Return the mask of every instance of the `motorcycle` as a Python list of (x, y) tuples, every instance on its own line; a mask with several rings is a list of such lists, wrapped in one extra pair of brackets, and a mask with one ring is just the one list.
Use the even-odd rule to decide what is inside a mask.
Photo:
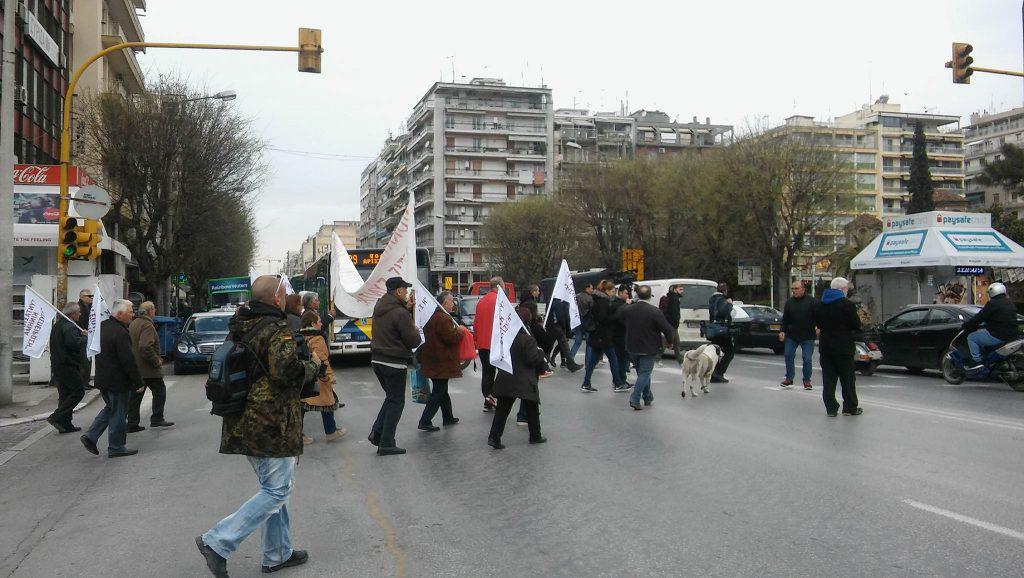
[(968, 372), (966, 365), (971, 358), (965, 333), (962, 329), (954, 338), (942, 360), (941, 368), (944, 379), (950, 384), (959, 385), (968, 378), (977, 380), (998, 379), (1010, 386), (1015, 391), (1024, 392), (1024, 339), (1019, 339), (1005, 343), (997, 348), (983, 350), (982, 368)]
[(856, 341), (854, 358), (855, 362), (855, 367), (863, 376), (871, 376), (882, 361), (882, 353), (874, 342), (867, 341)]

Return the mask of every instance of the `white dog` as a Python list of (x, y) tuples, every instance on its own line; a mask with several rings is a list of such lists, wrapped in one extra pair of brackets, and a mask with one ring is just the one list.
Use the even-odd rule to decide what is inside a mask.
[(689, 387), (691, 396), (695, 396), (694, 389), (694, 382), (699, 381), (701, 390), (706, 394), (710, 392), (710, 380), (716, 367), (723, 355), (720, 345), (708, 343), (700, 346), (685, 353), (682, 368), (684, 380), (682, 393), (682, 397), (686, 397), (686, 388)]

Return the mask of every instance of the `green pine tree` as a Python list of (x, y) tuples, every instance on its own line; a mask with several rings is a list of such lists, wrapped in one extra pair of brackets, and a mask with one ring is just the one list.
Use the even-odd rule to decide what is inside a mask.
[(913, 156), (910, 168), (910, 181), (908, 187), (910, 195), (910, 200), (907, 210), (908, 214), (920, 213), (934, 210), (933, 189), (927, 153), (927, 143), (922, 123), (918, 121), (915, 126), (913, 141)]

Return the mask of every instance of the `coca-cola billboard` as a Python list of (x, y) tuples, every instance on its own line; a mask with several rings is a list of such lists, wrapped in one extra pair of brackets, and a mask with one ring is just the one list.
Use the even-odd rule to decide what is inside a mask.
[[(59, 165), (14, 165), (14, 222), (21, 224), (56, 224), (59, 219), (59, 197), (60, 171)], [(77, 167), (69, 167), (69, 192), (73, 192), (80, 186), (94, 184), (93, 180)]]
[[(25, 185), (60, 186), (60, 165), (14, 165), (14, 185)], [(69, 186), (80, 186), (94, 184), (94, 181), (83, 171), (73, 166), (68, 168)]]

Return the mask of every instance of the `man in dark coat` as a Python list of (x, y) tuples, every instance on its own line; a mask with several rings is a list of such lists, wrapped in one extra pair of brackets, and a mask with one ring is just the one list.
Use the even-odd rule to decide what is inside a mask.
[(617, 313), (624, 306), (633, 302), (630, 293), (630, 285), (622, 284), (617, 288), (616, 295), (612, 297), (610, 308), (613, 320), (612, 331), (612, 341), (618, 363), (619, 377), (619, 382), (627, 388), (632, 386), (626, 381), (631, 363), (626, 347), (626, 327), (622, 317)]
[[(980, 312), (962, 325), (964, 330), (968, 335), (968, 343), (974, 364), (966, 369), (975, 370), (982, 368), (982, 351), (984, 347), (996, 347), (1018, 338), (1019, 331), (1016, 308), (1007, 295), (1005, 285), (999, 282), (990, 284), (988, 291), (990, 298)], [(981, 328), (982, 323), (985, 327)]]
[[(88, 289), (84, 289), (80, 291), (78, 303), (81, 312), (80, 316), (76, 321), (80, 328), (87, 331), (93, 300), (92, 290)], [(92, 372), (92, 359), (87, 357), (84, 362), (81, 368), (81, 374), (82, 383), (88, 386)]]
[(100, 330), (100, 353), (96, 355), (96, 388), (101, 391), (105, 406), (97, 415), (88, 431), (80, 439), (89, 452), (98, 455), (97, 440), (108, 429), (108, 457), (122, 457), (137, 454), (138, 450), (125, 448), (127, 429), (127, 413), (130, 391), (142, 392), (145, 386), (134, 359), (128, 327), (134, 316), (131, 301), (118, 299), (111, 305), (111, 317), (101, 323)]
[[(548, 440), (541, 435), (539, 416), (539, 400), (538, 377), (546, 371), (547, 366), (544, 354), (528, 330), (524, 328), (516, 336), (511, 347), (511, 361), (513, 370), (511, 374), (499, 369), (496, 376), (493, 390), (497, 398), (497, 405), (488, 439), (488, 445), (495, 449), (504, 449), (501, 439), (508, 416), (517, 398), (521, 400), (522, 411), (525, 413), (530, 435), (529, 440), (531, 444), (543, 443)], [(516, 309), (524, 325), (528, 327), (533, 314), (529, 308), (521, 306)]]
[(729, 286), (723, 282), (719, 282), (716, 291), (709, 300), (709, 322), (722, 326), (727, 329), (709, 341), (715, 344), (719, 345), (723, 352), (723, 356), (718, 363), (711, 379), (712, 383), (728, 383), (725, 373), (734, 357), (734, 344), (731, 325), (732, 320), (731, 315), (733, 307), (732, 300), (729, 296)]
[(413, 351), (421, 342), (419, 331), (407, 306), (409, 284), (400, 277), (391, 277), (386, 282), (387, 293), (377, 301), (373, 314), (373, 332), (371, 342), (371, 364), (385, 394), (385, 399), (368, 437), (369, 441), (378, 447), (377, 454), (383, 456), (407, 453), (405, 449), (396, 446), (395, 433), (404, 408), (408, 364), (412, 361)]
[(650, 303), (652, 289), (648, 286), (639, 286), (636, 291), (637, 299), (632, 303), (620, 308), (617, 315), (625, 323), (626, 333), (626, 348), (636, 365), (638, 376), (628, 403), (635, 410), (641, 410), (641, 398), (646, 405), (651, 405), (654, 399), (651, 389), (651, 376), (657, 359), (663, 352), (663, 339), (670, 340), (672, 336), (672, 328), (659, 308)]
[(786, 388), (792, 387), (795, 374), (795, 354), (798, 347), (802, 352), (802, 365), (803, 387), (808, 390), (813, 389), (811, 380), (813, 361), (813, 354), (815, 342), (815, 330), (813, 312), (816, 300), (806, 294), (806, 290), (802, 282), (798, 281), (791, 286), (792, 296), (783, 307), (782, 330), (778, 339), (784, 343), (785, 369), (785, 377), (780, 386)]
[(223, 417), (220, 453), (246, 455), (259, 480), (260, 491), (237, 510), (194, 540), (214, 576), (228, 576), (226, 562), (243, 540), (260, 526), (264, 526), (262, 548), (262, 571), (266, 573), (303, 564), (308, 560), (308, 552), (292, 549), (288, 508), (288, 499), (294, 484), (294, 469), (303, 448), (300, 392), (303, 384), (315, 378), (322, 362), (313, 354), (307, 359), (301, 356), (283, 310), (286, 297), (285, 290), (277, 276), (266, 275), (258, 278), (252, 284), (252, 299), (245, 307), (240, 308), (229, 324), (229, 339), (246, 342), (252, 357), (249, 393), (242, 413)]
[(678, 363), (682, 363), (682, 356), (681, 345), (678, 336), (678, 331), (681, 320), (681, 315), (680, 302), (685, 290), (683, 284), (675, 284), (670, 287), (666, 296), (666, 300), (664, 314), (669, 324), (673, 327), (674, 331), (673, 339), (669, 341), (671, 342)]
[(855, 367), (854, 363), (855, 337), (862, 329), (856, 306), (846, 297), (850, 284), (845, 278), (837, 277), (831, 281), (831, 288), (825, 291), (820, 302), (816, 304), (813, 310), (814, 322), (819, 331), (820, 362), (823, 376), (823, 398), (827, 413), (831, 417), (838, 415), (839, 405), (835, 396), (837, 378), (842, 383), (843, 415), (860, 415), (862, 411), (858, 404), (855, 386)]
[(72, 302), (66, 305), (63, 310), (64, 315), (73, 321), (60, 317), (51, 332), (50, 344), (51, 367), (58, 390), (58, 405), (54, 412), (47, 418), (47, 422), (60, 433), (71, 433), (82, 429), (72, 424), (73, 410), (84, 397), (84, 384), (82, 380), (83, 368), (86, 362), (86, 351), (87, 339), (86, 332), (77, 325), (81, 312), (80, 304)]
[[(166, 402), (166, 387), (163, 380), (163, 360), (160, 354), (158, 335), (153, 319), (156, 310), (154, 302), (146, 301), (139, 305), (139, 316), (132, 321), (129, 327), (133, 353), (141, 375), (152, 395), (151, 427), (170, 427), (175, 424), (164, 419), (164, 410)], [(145, 427), (140, 425), (141, 418), (140, 411), (144, 393), (130, 393), (128, 413), (128, 432), (133, 433), (145, 430)]]
[(592, 386), (591, 379), (595, 368), (603, 356), (607, 357), (612, 376), (613, 391), (618, 392), (628, 391), (629, 387), (622, 381), (622, 376), (613, 343), (614, 321), (611, 308), (611, 297), (614, 292), (615, 285), (610, 280), (602, 280), (592, 295), (593, 303), (589, 314), (593, 321), (592, 329), (588, 335), (584, 369), (584, 377), (580, 391), (586, 393), (598, 391)]

